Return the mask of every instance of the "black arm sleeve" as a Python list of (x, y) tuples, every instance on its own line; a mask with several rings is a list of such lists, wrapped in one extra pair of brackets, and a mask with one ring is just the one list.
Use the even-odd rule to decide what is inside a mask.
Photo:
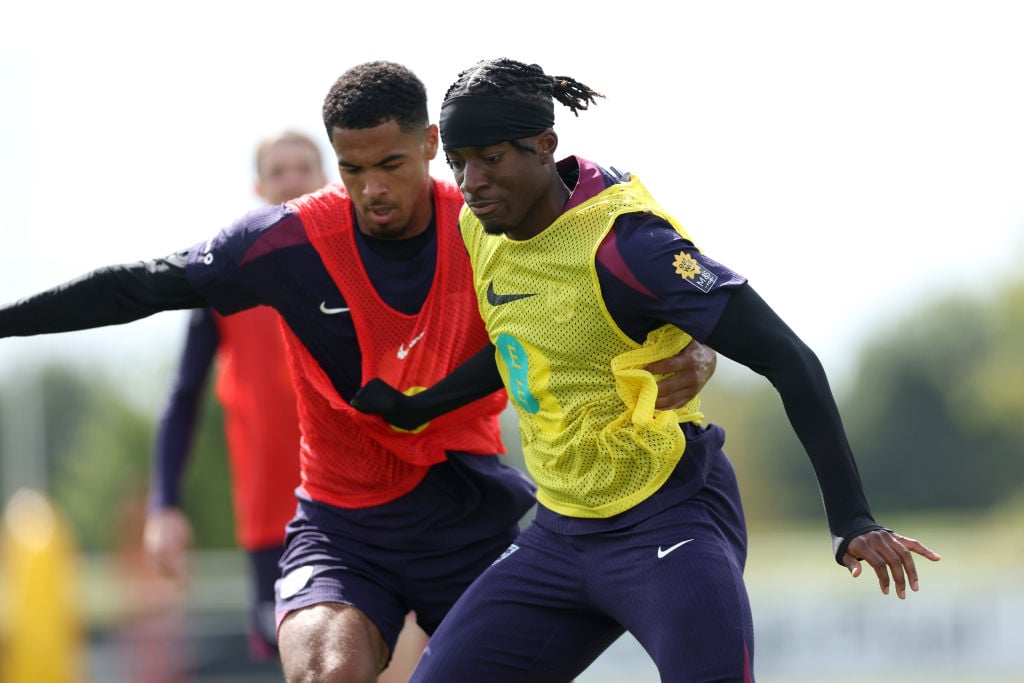
[(811, 461), (822, 495), (836, 559), (840, 564), (850, 540), (860, 534), (883, 527), (875, 522), (869, 509), (855, 461), (826, 375), (817, 356), (777, 315), (749, 285), (745, 284), (736, 290), (725, 307), (717, 325), (707, 340), (707, 345), (723, 355), (750, 368), (768, 379), (779, 393), (789, 420)]
[(489, 344), (434, 385), (414, 396), (407, 396), (377, 378), (371, 380), (352, 397), (351, 405), (362, 412), (380, 414), (391, 424), (404, 429), (411, 430), (443, 414), (459, 408), (502, 388), (502, 380), (497, 368), (494, 345)]
[(163, 258), (100, 268), (68, 282), (0, 308), (0, 337), (34, 335), (86, 329), (130, 322), (161, 311), (204, 307), (206, 303), (188, 282), (185, 271), (187, 250)]

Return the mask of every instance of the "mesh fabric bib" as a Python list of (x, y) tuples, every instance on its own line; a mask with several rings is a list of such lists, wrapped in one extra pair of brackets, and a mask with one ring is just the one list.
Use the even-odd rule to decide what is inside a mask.
[[(462, 196), (453, 185), (432, 181), (437, 241), (437, 259), (432, 287), (418, 314), (408, 315), (389, 307), (379, 296), (367, 276), (356, 246), (350, 199), (342, 186), (333, 186), (293, 201), (311, 242), (346, 301), (359, 340), (364, 380), (377, 376), (403, 392), (431, 386), (488, 343), (472, 291), (469, 262), (455, 231)], [(285, 332), (297, 395), (303, 442), (301, 457), (303, 487), (313, 498), (343, 507), (361, 507), (387, 502), (412, 489), (421, 480), (429, 466), (444, 461), (446, 449), (489, 455), (503, 452), (497, 416), (507, 403), (505, 392), (497, 392), (440, 417), (416, 433), (403, 432), (387, 425), (381, 417), (355, 411), (337, 392), (323, 369), (293, 334)]]
[(538, 485), (538, 501), (560, 514), (576, 517), (604, 518), (623, 512), (650, 496), (664, 483), (684, 453), (685, 439), (677, 423), (702, 420), (699, 396), (678, 411), (655, 411), (656, 378), (641, 368), (651, 362), (676, 354), (690, 341), (690, 336), (669, 325), (652, 332), (642, 346), (633, 341), (614, 324), (601, 295), (595, 263), (596, 250), (619, 214), (648, 210), (667, 219), (681, 235), (690, 239), (674, 219), (660, 210), (636, 178), (613, 186), (563, 214), (544, 231), (528, 240), (517, 241), (485, 234), (479, 222), (467, 208), (461, 213), (461, 229), (473, 264), (475, 288), (488, 333), (498, 352), (498, 365), (519, 418), (526, 466)]

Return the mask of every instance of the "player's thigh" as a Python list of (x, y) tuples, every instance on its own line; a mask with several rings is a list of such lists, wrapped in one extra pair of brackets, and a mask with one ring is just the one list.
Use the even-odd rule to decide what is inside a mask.
[(749, 674), (753, 653), (753, 630), (750, 604), (740, 570), (727, 550), (706, 553), (702, 551), (684, 557), (673, 570), (662, 572), (657, 598), (637, 603), (645, 612), (635, 611), (628, 627), (656, 663), (664, 682), (738, 681), (750, 681)]
[[(367, 663), (372, 666), (374, 676), (383, 668), (402, 628), (408, 608), (404, 603), (396, 576), (378, 556), (379, 550), (353, 540), (340, 544), (330, 535), (314, 528), (292, 537), (300, 542), (289, 543), (280, 562), (281, 577), (276, 583), (276, 614), (278, 625), (278, 644), (282, 661), (296, 676), (302, 671), (332, 672), (341, 664), (363, 671)], [(322, 680), (332, 680), (326, 672)]]
[(445, 682), (466, 680), (496, 683), (529, 681), (533, 683), (564, 683), (580, 673), (624, 631), (620, 624), (591, 608), (581, 580), (580, 560), (575, 548), (561, 538), (533, 525), (519, 536), (513, 546), (469, 587), (432, 637), (411, 681)]
[(389, 649), (380, 632), (370, 619), (354, 606), (337, 603), (321, 603), (289, 612), (278, 627), (278, 641), (285, 678), (291, 683), (344, 681), (350, 683), (372, 683), (388, 661)]
[(753, 632), (750, 606), (743, 578), (741, 561), (732, 542), (718, 520), (698, 499), (691, 505), (677, 507), (645, 521), (599, 552), (591, 553), (590, 569), (603, 567), (594, 583), (595, 591), (602, 596), (600, 605), (633, 634), (657, 664), (663, 681), (743, 681), (753, 653)]
[(427, 634), (432, 634), (467, 588), (505, 552), (509, 549), (519, 533), (518, 525), (512, 525), (502, 533), (459, 547), (450, 547), (439, 553), (411, 558), (405, 574), (405, 586), (409, 606), (416, 614), (418, 623)]

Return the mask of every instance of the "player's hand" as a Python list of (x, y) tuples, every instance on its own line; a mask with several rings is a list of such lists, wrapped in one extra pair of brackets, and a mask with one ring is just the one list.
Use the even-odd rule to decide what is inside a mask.
[(382, 415), (386, 417), (397, 410), (405, 397), (402, 393), (379, 378), (373, 378), (357, 391), (350, 402), (351, 406), (357, 410), (365, 413)]
[(694, 398), (711, 378), (716, 368), (717, 358), (716, 351), (693, 340), (681, 352), (674, 356), (647, 365), (645, 369), (655, 375), (668, 375), (658, 381), (658, 397), (654, 407), (659, 410), (668, 410), (681, 407)]
[(390, 424), (405, 430), (413, 430), (427, 422), (416, 410), (416, 402), (409, 396), (391, 386), (379, 378), (374, 378), (361, 387), (350, 401), (351, 406), (361, 412), (380, 415)]
[(844, 564), (854, 577), (859, 576), (862, 570), (861, 560), (867, 562), (875, 570), (882, 593), (888, 595), (890, 587), (890, 573), (896, 589), (896, 595), (901, 599), (905, 599), (907, 584), (915, 592), (919, 590), (918, 576), (913, 554), (916, 553), (932, 561), (941, 560), (940, 555), (931, 550), (918, 541), (887, 530), (875, 530), (854, 537), (850, 542), (842, 559)]
[(192, 544), (193, 534), (191, 524), (183, 511), (177, 508), (165, 508), (151, 513), (147, 516), (143, 537), (143, 543), (146, 556), (151, 566), (162, 575), (174, 580), (180, 584), (184, 582), (186, 575), (188, 551)]

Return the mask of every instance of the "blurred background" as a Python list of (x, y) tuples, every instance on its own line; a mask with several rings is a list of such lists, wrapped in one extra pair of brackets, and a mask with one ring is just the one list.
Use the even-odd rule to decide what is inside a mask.
[[(87, 3), (3, 3), (0, 25), (0, 302), (13, 301), (102, 265), (163, 255), (204, 240), (259, 202), (252, 191), (252, 152), (258, 139), (283, 127), (305, 130), (330, 151), (318, 116), (323, 97), (339, 73), (359, 62), (383, 58), (408, 64), (427, 84), (433, 116), (457, 73), (482, 58), (509, 56), (579, 79), (607, 96), (577, 118), (558, 107), (559, 150), (634, 172), (683, 223), (708, 255), (740, 272), (819, 354), (830, 376), (876, 517), (943, 554), (942, 562), (921, 568), (921, 591), (902, 601), (880, 594), (873, 575), (853, 579), (833, 561), (814, 477), (770, 384), (724, 357), (705, 396), (705, 415), (727, 428), (726, 450), (739, 471), (751, 535), (747, 575), (757, 631), (756, 671), (762, 683), (854, 680), (1004, 683), (1022, 677), (1024, 571), (1024, 103), (1018, 95), (1024, 69), (1024, 10), (1012, 2), (680, 3), (588, 3), (585, 8), (524, 0), (508, 6), (473, 3), (361, 5), (323, 1), (145, 4), (99, 0)], [(53, 638), (45, 652), (71, 651), (74, 681), (279, 681), (275, 667), (248, 663), (244, 639), (244, 561), (234, 547), (225, 458), (195, 458), (185, 500), (198, 532), (191, 581), (179, 588), (151, 575), (141, 560), (139, 544), (153, 430), (185, 332), (186, 314), (169, 313), (116, 328), (0, 341), (0, 492), (4, 509), (0, 606), (0, 680), (10, 680), (12, 640), (35, 629)], [(655, 682), (658, 674), (627, 636), (580, 677), (580, 683)], [(219, 406), (211, 397), (200, 422), (199, 449), (224, 451)], [(25, 623), (51, 599), (69, 621)], [(519, 458), (513, 415), (506, 418), (510, 461)], [(28, 595), (20, 579), (52, 587)]]

